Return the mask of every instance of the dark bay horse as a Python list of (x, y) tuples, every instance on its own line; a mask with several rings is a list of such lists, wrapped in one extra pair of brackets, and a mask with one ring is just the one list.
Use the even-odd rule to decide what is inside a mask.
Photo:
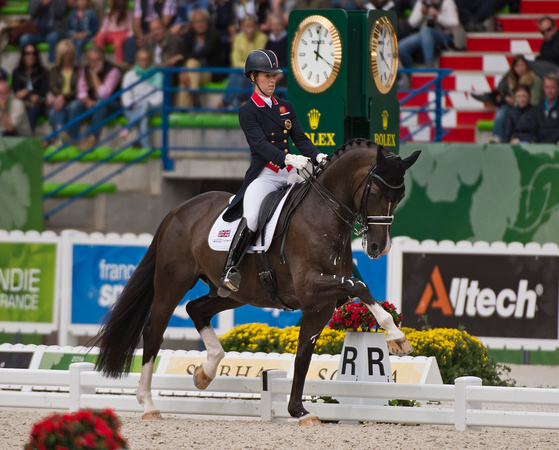
[[(285, 264), (280, 263), (280, 239), (274, 239), (267, 254), (269, 264), (276, 274), (279, 297), (289, 308), (302, 310), (302, 316), (291, 395), (288, 407), (289, 413), (303, 424), (320, 424), (319, 420), (307, 412), (302, 403), (303, 388), (316, 340), (331, 317), (336, 306), (359, 297), (369, 308), (382, 328), (387, 331), (387, 344), (392, 353), (404, 355), (413, 351), (404, 334), (395, 326), (391, 316), (376, 302), (365, 283), (352, 277), (351, 234), (357, 221), (362, 225), (364, 251), (372, 258), (378, 258), (390, 249), (389, 231), (395, 208), (404, 195), (404, 172), (418, 159), (419, 150), (404, 160), (371, 141), (356, 138), (343, 145), (332, 154), (318, 174), (303, 183), (307, 190), (296, 190), (290, 195), (297, 196), (284, 244)], [(226, 298), (218, 297), (217, 292), (226, 254), (209, 249), (208, 236), (211, 226), (227, 205), (231, 194), (223, 192), (209, 192), (188, 200), (171, 211), (160, 225), (146, 253), (121, 294), (111, 308), (109, 318), (93, 341), (101, 349), (96, 367), (108, 376), (118, 377), (129, 371), (133, 354), (142, 335), (144, 345), (142, 369), (137, 398), (144, 410), (143, 419), (157, 419), (162, 417), (152, 401), (151, 382), (155, 358), (160, 348), (164, 332), (174, 310), (186, 293), (201, 279), (209, 286), (209, 293), (187, 303), (186, 308), (207, 349), (207, 360), (195, 369), (194, 380), (198, 388), (205, 389), (214, 378), (224, 353), (210, 321), (219, 312), (248, 304), (260, 307), (277, 307), (259, 282), (254, 254), (248, 254), (240, 267), (243, 280), (239, 290)]]

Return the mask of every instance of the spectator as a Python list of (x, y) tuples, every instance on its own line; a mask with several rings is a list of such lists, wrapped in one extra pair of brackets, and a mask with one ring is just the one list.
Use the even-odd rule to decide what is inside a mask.
[(76, 57), (79, 64), (80, 62), (83, 48), (96, 33), (98, 29), (98, 25), (95, 12), (90, 7), (90, 0), (76, 0), (76, 4), (75, 8), (71, 10), (67, 20), (67, 36), (74, 44), (76, 48)]
[[(230, 58), (232, 68), (244, 68), (245, 61), (249, 53), (254, 50), (265, 48), (268, 37), (257, 29), (256, 19), (252, 16), (246, 16), (241, 23), (241, 33), (238, 34), (233, 42)], [(232, 72), (229, 76), (227, 85), (227, 89), (232, 89), (225, 92), (217, 107), (223, 108), (232, 105), (239, 106), (240, 102), (247, 99), (249, 94), (237, 90), (244, 89), (249, 89), (250, 85), (248, 80), (242, 72)]]
[[(184, 67), (193, 69), (203, 67), (220, 67), (224, 66), (224, 58), (219, 35), (209, 27), (209, 13), (203, 9), (192, 10), (190, 19), (191, 29), (183, 38), (183, 45)], [(181, 88), (199, 89), (202, 85), (210, 82), (214, 78), (210, 72), (181, 72), (179, 78)], [(185, 108), (193, 105), (200, 106), (200, 100), (196, 93), (181, 91), (177, 97), (177, 106)]]
[(29, 44), (37, 44), (43, 41), (49, 43), (49, 63), (54, 63), (55, 59), (55, 50), (57, 42), (65, 37), (65, 28), (64, 23), (66, 8), (66, 0), (29, 0), (28, 11), (32, 21), (38, 30), (38, 34), (23, 34), (19, 40), (20, 49)]
[(176, 0), (134, 0), (133, 29), (133, 36), (127, 39), (124, 48), (124, 58), (127, 63), (133, 64), (137, 48), (145, 46), (150, 27), (150, 23), (157, 19), (161, 20), (164, 28), (168, 28), (172, 23), (176, 14)]
[(527, 61), (523, 55), (515, 55), (511, 64), (511, 67), (499, 83), (497, 89), (488, 94), (472, 94), (473, 98), (486, 103), (493, 104), (498, 107), (494, 120), (493, 135), (490, 141), (496, 143), (505, 141), (504, 129), (505, 119), (508, 111), (514, 104), (514, 90), (518, 84), (524, 84), (530, 88), (531, 98), (531, 104), (536, 105), (542, 100), (543, 96), (542, 80), (528, 65)]
[[(239, 28), (242, 21), (243, 21), (245, 17), (250, 16), (256, 18), (256, 6), (254, 0), (237, 0), (235, 7), (235, 13), (237, 21)], [(258, 26), (258, 20), (257, 23)]]
[[(234, 4), (233, 0), (215, 0), (211, 2), (209, 10), (210, 16), (210, 25), (220, 36), (223, 47), (224, 54), (229, 55), (231, 47), (231, 44), (237, 34), (237, 30), (235, 26), (235, 14), (233, 8)], [(224, 65), (229, 65), (229, 58), (227, 55), (227, 63)]]
[(532, 134), (532, 124), (536, 109), (530, 102), (530, 87), (519, 83), (514, 90), (515, 105), (508, 111), (505, 122), (504, 131), (504, 142), (508, 142), (512, 144), (533, 142), (535, 138)]
[(288, 39), (286, 25), (282, 15), (275, 13), (269, 16), (268, 21), (268, 27), (270, 31), (268, 37), (268, 41), (266, 45), (266, 49), (271, 50), (276, 54), (281, 68), (286, 68), (288, 65)]
[[(49, 72), (49, 88), (51, 95), (47, 102), (49, 121), (54, 131), (60, 130), (64, 124), (69, 121), (69, 105), (76, 99), (77, 93), (77, 84), (80, 73), (80, 69), (75, 56), (76, 52), (74, 44), (69, 39), (63, 39), (57, 44), (56, 53), (56, 65), (51, 68)], [(60, 137), (64, 141), (69, 140), (68, 134), (64, 131)]]
[(211, 0), (177, 0), (177, 13), (173, 23), (170, 28), (171, 33), (179, 36), (183, 36), (192, 29), (191, 15), (193, 11), (201, 9), (209, 12)]
[(256, 15), (257, 21), (260, 31), (261, 31), (267, 34), (270, 32), (269, 27), (269, 23), (268, 19), (271, 12), (271, 5), (270, 0), (255, 0)]
[(124, 45), (127, 39), (133, 35), (132, 28), (132, 13), (128, 8), (128, 0), (109, 0), (109, 8), (106, 13), (101, 28), (96, 36), (96, 45), (103, 49), (106, 44), (114, 44), (115, 63), (119, 64), (124, 61)]
[[(106, 0), (91, 0), (91, 8), (95, 12), (97, 24), (102, 24), (104, 19), (105, 14)], [(67, 8), (75, 8), (77, 0), (67, 0)]]
[(421, 50), (426, 67), (434, 67), (435, 63), (435, 54), (437, 50), (451, 48), (453, 45), (453, 39), (452, 32), (459, 24), (458, 16), (454, 0), (418, 0), (414, 6), (408, 21), (410, 26), (414, 28), (419, 28), (419, 31), (411, 34), (400, 41), (399, 46), (399, 54), (402, 65), (406, 68), (413, 67), (413, 57), (414, 53)]
[(0, 136), (31, 136), (32, 133), (28, 117), (24, 103), (20, 100), (11, 94), (10, 87), (6, 81), (0, 79)]
[(466, 31), (474, 32), (479, 31), (486, 31), (483, 22), (505, 6), (507, 4), (507, 0), (455, 0), (460, 20)]
[(536, 58), (536, 60), (529, 63), (533, 70), (542, 77), (549, 73), (556, 73), (559, 68), (559, 35), (555, 21), (549, 16), (542, 16), (538, 22), (538, 27), (543, 37), (543, 41), (540, 48), (540, 53)]
[[(148, 126), (149, 112), (152, 108), (157, 108), (161, 106), (163, 102), (163, 77), (161, 72), (156, 72), (154, 75), (136, 85), (130, 89), (124, 91), (121, 97), (122, 105), (125, 109), (124, 111), (129, 123), (139, 120), (140, 144), (143, 148), (151, 148)], [(145, 76), (149, 72), (156, 68), (152, 63), (151, 56), (147, 49), (141, 47), (136, 54), (136, 63), (132, 69), (124, 75), (122, 85), (123, 90), (127, 88)], [(125, 128), (121, 133), (121, 137), (126, 137), (129, 129)]]
[(166, 29), (162, 20), (160, 19), (154, 19), (149, 26), (150, 33), (145, 45), (150, 53), (152, 61), (157, 67), (172, 67), (176, 66), (183, 61), (184, 58), (181, 52), (181, 39), (177, 36), (172, 34)]
[(23, 101), (26, 107), (30, 125), (33, 132), (39, 117), (45, 114), (45, 100), (48, 90), (48, 74), (41, 62), (36, 45), (32, 44), (26, 44), (22, 49), (19, 63), (12, 75), (12, 88), (15, 96), (19, 99)]
[[(118, 68), (106, 59), (103, 50), (96, 46), (91, 46), (86, 52), (86, 65), (80, 72), (77, 88), (77, 98), (69, 106), (69, 120), (72, 120), (87, 110), (95, 107), (102, 101), (107, 99), (118, 90), (121, 78), (121, 74)], [(96, 109), (91, 116), (91, 128), (96, 127), (110, 115), (120, 108), (120, 101), (116, 98)], [(99, 126), (82, 141), (81, 149), (88, 149), (98, 142), (101, 129)], [(68, 134), (74, 139), (79, 133), (79, 123), (68, 128)]]
[(284, 18), (284, 22), (288, 24), (289, 13), (295, 8), (295, 4), (296, 0), (272, 0), (272, 12), (278, 14), (282, 14)]
[(545, 99), (536, 108), (534, 119), (532, 123), (532, 133), (537, 143), (548, 143), (559, 144), (559, 76), (555, 73), (550, 73), (544, 77), (543, 84)]

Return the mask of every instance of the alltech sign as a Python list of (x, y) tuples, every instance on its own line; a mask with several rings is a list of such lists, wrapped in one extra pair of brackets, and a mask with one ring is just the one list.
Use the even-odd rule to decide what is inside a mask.
[(506, 254), (440, 253), (428, 253), (402, 251), (402, 278), (401, 305), (406, 325), (416, 326), (424, 315), (431, 327), (442, 327), (457, 328), (463, 325), (468, 333), (477, 336), (511, 338), (558, 339), (559, 256)]

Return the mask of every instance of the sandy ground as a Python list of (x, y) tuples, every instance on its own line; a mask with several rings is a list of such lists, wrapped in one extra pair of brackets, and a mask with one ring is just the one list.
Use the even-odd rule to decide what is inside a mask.
[[(166, 415), (164, 421), (142, 421), (139, 414), (125, 413), (119, 415), (122, 422), (122, 434), (128, 441), (130, 449), (283, 449), (378, 449), (382, 448), (399, 449), (506, 449), (515, 448), (538, 449), (559, 449), (559, 432), (555, 431), (516, 429), (495, 429), (487, 428), (482, 431), (456, 431), (453, 427), (441, 426), (409, 426), (386, 424), (371, 424), (351, 425), (329, 424), (314, 428), (299, 427), (296, 421), (277, 423), (264, 423), (257, 419), (171, 415)], [(22, 449), (33, 423), (51, 412), (44, 410), (4, 408), (0, 412), (0, 450)], [(517, 380), (517, 386), (559, 388), (559, 367), (541, 366), (511, 366), (511, 378)], [(558, 412), (559, 406), (548, 410)]]

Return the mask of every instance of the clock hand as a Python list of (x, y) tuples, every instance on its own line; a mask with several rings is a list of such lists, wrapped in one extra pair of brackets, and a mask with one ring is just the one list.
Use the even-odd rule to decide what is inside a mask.
[(326, 62), (331, 68), (333, 68), (333, 64), (326, 60), (323, 56), (318, 53), (318, 51), (313, 52), (316, 54), (316, 59), (317, 61), (319, 57), (320, 58)]

